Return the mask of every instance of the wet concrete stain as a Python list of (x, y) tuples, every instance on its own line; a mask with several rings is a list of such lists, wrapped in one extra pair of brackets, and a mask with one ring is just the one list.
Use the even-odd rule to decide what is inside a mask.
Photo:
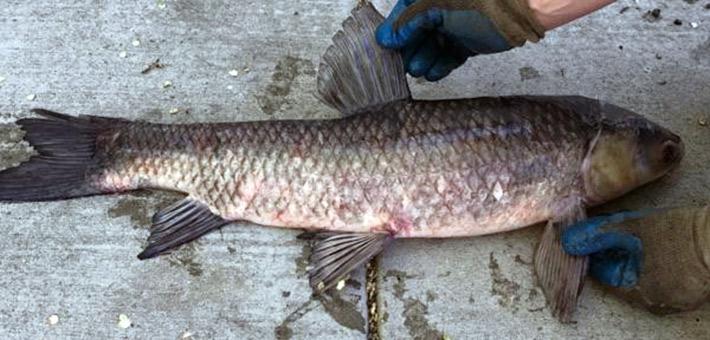
[[(492, 294), (499, 297), (498, 304), (504, 307), (509, 307), (513, 306), (519, 302), (520, 298), (519, 292), (520, 288), (519, 284), (504, 277), (497, 261), (491, 252), (489, 256), (489, 263), (490, 275), (492, 280), (491, 291)], [(516, 306), (514, 310), (518, 310)]]
[(428, 314), (428, 306), (419, 300), (412, 297), (404, 298), (404, 293), (407, 292), (405, 279), (414, 277), (413, 275), (409, 275), (402, 271), (394, 270), (388, 270), (384, 276), (385, 280), (393, 278), (397, 281), (393, 285), (395, 297), (403, 303), (404, 309), (401, 316), (405, 319), (404, 324), (411, 338), (417, 340), (439, 340), (444, 337), (444, 333), (438, 330), (430, 324), (426, 317)]
[(529, 302), (536, 300), (540, 294), (536, 289), (532, 288), (530, 289), (529, 290), (527, 300)]
[(277, 63), (271, 77), (271, 81), (263, 91), (265, 93), (256, 96), (257, 101), (259, 106), (264, 114), (271, 115), (280, 110), (287, 100), (286, 98), (289, 94), (294, 81), (298, 75), (303, 74), (311, 76), (315, 75), (315, 69), (313, 63), (309, 60), (286, 55)]
[(129, 217), (134, 228), (139, 229), (148, 229), (151, 223), (152, 215), (156, 212), (183, 198), (183, 194), (168, 192), (156, 192), (144, 190), (139, 190), (131, 193), (120, 199), (117, 204), (110, 208), (108, 212), (109, 216), (113, 218)]
[(295, 259), (296, 268), (296, 272), (298, 276), (304, 276), (306, 273), (313, 247), (310, 241), (304, 243), (301, 251), (301, 255)]
[(439, 340), (443, 338), (444, 334), (430, 325), (426, 317), (428, 313), (428, 307), (419, 300), (412, 298), (408, 298), (404, 303), (404, 310), (402, 315), (405, 319), (404, 323), (407, 328), (412, 339), (419, 340)]
[[(293, 331), (289, 325), (297, 321), (317, 307), (317, 302), (321, 304), (334, 321), (345, 327), (365, 333), (365, 320), (360, 311), (357, 310), (355, 304), (342, 298), (337, 291), (331, 291), (326, 294), (318, 296), (313, 296), (298, 307), (281, 322), (274, 330), (275, 338), (279, 340), (287, 340), (293, 338)], [(286, 295), (282, 293), (282, 296)]]
[(0, 169), (3, 169), (19, 165), (19, 163), (25, 161), (35, 153), (28, 143), (22, 141), (22, 137), (24, 136), (24, 132), (16, 124), (0, 124)]
[(195, 258), (198, 252), (199, 240), (195, 240), (182, 246), (168, 255), (167, 258), (168, 263), (173, 267), (184, 268), (191, 276), (198, 277), (202, 275), (203, 271), (201, 263), (197, 262)]
[(541, 77), (541, 76), (538, 70), (533, 67), (529, 66), (526, 66), (519, 69), (519, 73), (520, 75), (521, 81), (524, 81), (533, 79)]
[(293, 331), (290, 327), (291, 324), (297, 321), (317, 307), (316, 301), (313, 297), (302, 304), (298, 307), (290, 314), (283, 320), (279, 326), (275, 327), (274, 332), (275, 338), (278, 340), (290, 340), (293, 336)]
[(134, 228), (138, 229), (150, 227), (151, 215), (146, 205), (146, 201), (142, 199), (138, 199), (128, 196), (130, 197), (121, 198), (118, 203), (111, 207), (108, 211), (109, 216), (113, 218), (125, 217), (125, 216), (129, 217)]
[(365, 325), (366, 321), (354, 303), (343, 299), (338, 291), (332, 291), (331, 293), (318, 296), (317, 299), (323, 306), (332, 319), (342, 326), (365, 333)]
[(707, 40), (699, 45), (691, 51), (691, 57), (698, 62), (703, 64), (710, 65), (710, 37)]

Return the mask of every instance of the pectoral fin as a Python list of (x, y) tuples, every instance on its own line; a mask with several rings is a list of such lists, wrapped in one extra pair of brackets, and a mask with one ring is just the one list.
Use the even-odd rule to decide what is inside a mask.
[(392, 240), (392, 236), (388, 234), (362, 233), (321, 233), (316, 235), (316, 241), (310, 259), (310, 267), (309, 271), (310, 285), (316, 294), (322, 293), (344, 279), (349, 273), (381, 252), (388, 243)]
[(145, 259), (157, 256), (168, 252), (183, 244), (190, 242), (213, 230), (218, 229), (229, 222), (210, 211), (209, 207), (205, 204), (188, 197), (154, 214), (147, 247), (138, 255), (138, 259)]
[(576, 308), (578, 298), (581, 293), (588, 266), (588, 257), (568, 255), (563, 249), (560, 236), (568, 226), (587, 217), (582, 204), (577, 199), (563, 207), (558, 217), (548, 222), (535, 255), (534, 266), (538, 282), (542, 289), (553, 314), (558, 317), (561, 322), (571, 322), (572, 315)]

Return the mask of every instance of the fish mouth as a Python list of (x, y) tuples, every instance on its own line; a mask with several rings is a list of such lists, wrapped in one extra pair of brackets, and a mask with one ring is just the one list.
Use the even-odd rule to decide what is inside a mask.
[(662, 153), (662, 160), (669, 168), (669, 170), (679, 164), (684, 156), (685, 152), (685, 148), (684, 144), (679, 136), (672, 133), (668, 140), (663, 143), (661, 151)]

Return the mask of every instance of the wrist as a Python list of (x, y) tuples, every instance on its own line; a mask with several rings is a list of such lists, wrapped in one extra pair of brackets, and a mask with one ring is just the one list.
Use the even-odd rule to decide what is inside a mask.
[(529, 6), (538, 22), (548, 31), (559, 26), (563, 25), (597, 10), (615, 1), (616, 0), (593, 0), (589, 1), (569, 0), (527, 0)]

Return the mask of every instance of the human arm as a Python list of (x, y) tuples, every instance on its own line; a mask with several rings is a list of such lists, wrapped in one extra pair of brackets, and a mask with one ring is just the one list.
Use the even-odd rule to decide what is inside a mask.
[(387, 18), (378, 28), (376, 35), (377, 40), (383, 47), (401, 50), (408, 73), (416, 77), (423, 77), (431, 81), (439, 80), (461, 65), (471, 56), (502, 52), (522, 45), (527, 41), (535, 42), (544, 37), (544, 32), (607, 5), (612, 0), (595, 0), (585, 1), (561, 0), (399, 0)]

